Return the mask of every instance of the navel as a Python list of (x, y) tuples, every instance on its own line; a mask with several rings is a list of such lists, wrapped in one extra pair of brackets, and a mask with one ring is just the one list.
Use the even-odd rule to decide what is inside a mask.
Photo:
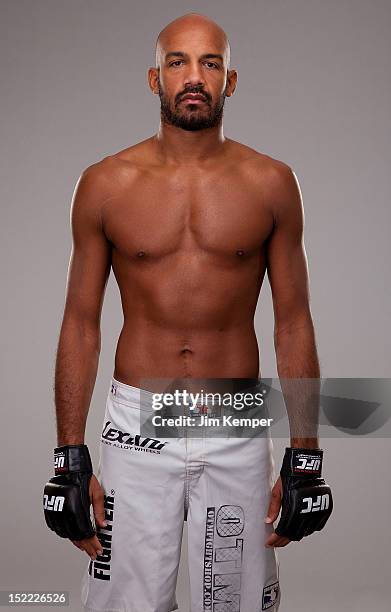
[(186, 346), (180, 350), (180, 353), (183, 355), (191, 354), (193, 351), (190, 347)]

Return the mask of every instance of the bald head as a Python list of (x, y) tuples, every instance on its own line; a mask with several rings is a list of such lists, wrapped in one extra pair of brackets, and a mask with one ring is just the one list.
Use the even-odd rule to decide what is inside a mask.
[(176, 42), (182, 39), (188, 39), (193, 36), (198, 35), (202, 35), (213, 40), (215, 44), (221, 51), (227, 69), (229, 69), (230, 63), (230, 46), (228, 38), (225, 32), (218, 24), (208, 17), (197, 13), (188, 13), (174, 20), (162, 29), (157, 38), (155, 46), (155, 55), (156, 67), (160, 68), (166, 52)]

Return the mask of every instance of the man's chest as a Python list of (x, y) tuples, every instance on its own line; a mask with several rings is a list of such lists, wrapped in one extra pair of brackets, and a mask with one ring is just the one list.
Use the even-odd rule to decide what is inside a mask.
[(105, 205), (103, 215), (104, 231), (116, 250), (125, 257), (148, 255), (156, 257), (181, 250), (205, 252), (218, 255), (249, 255), (259, 251), (272, 230), (273, 218), (262, 191), (228, 173), (209, 175), (193, 173), (188, 175), (179, 175), (168, 177), (156, 177), (145, 175), (124, 185), (118, 191)]

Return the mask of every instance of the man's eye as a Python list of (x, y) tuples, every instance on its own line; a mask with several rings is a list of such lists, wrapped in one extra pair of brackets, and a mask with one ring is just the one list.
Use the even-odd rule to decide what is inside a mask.
[(172, 62), (171, 61), (170, 66), (176, 65), (179, 65), (182, 61), (183, 60), (176, 60)]
[(209, 66), (207, 67), (211, 67), (218, 68), (218, 65), (212, 62), (207, 62), (205, 63)]

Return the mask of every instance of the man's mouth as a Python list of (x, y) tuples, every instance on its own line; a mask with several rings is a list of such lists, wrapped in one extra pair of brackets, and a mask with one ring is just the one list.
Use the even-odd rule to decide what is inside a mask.
[(182, 97), (180, 101), (182, 102), (183, 101), (187, 103), (191, 103), (200, 104), (204, 102), (206, 102), (206, 98), (203, 95), (199, 94), (187, 94)]

